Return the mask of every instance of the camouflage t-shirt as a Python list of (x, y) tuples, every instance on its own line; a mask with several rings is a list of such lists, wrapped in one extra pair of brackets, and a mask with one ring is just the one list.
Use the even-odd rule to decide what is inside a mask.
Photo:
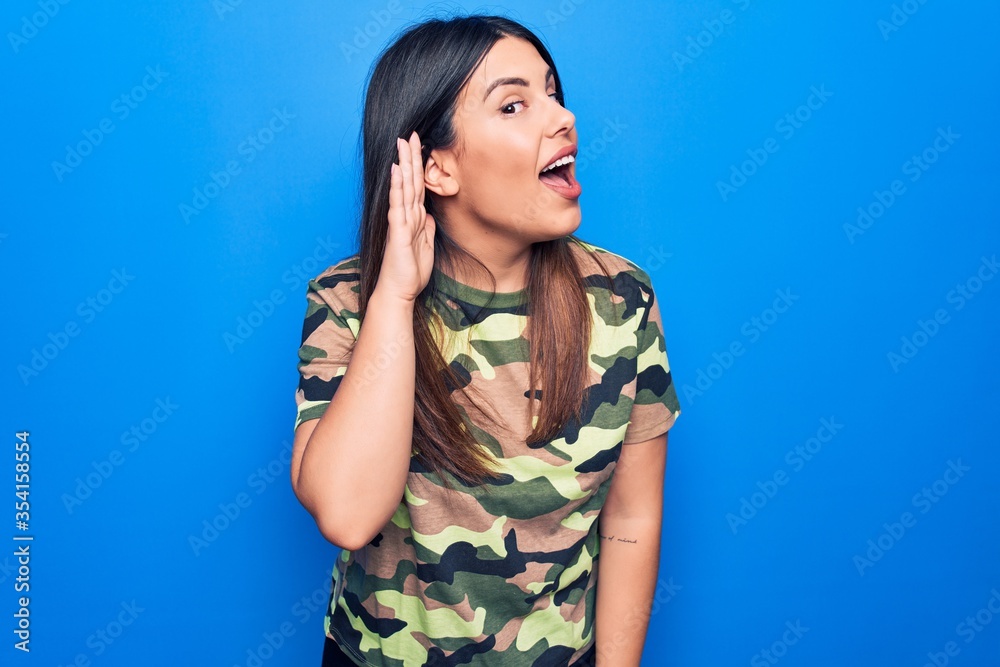
[[(463, 411), (473, 422), (478, 443), (498, 456), (504, 477), (485, 494), (482, 487), (467, 487), (449, 476), (455, 490), (447, 489), (413, 457), (402, 500), (393, 517), (370, 543), (356, 551), (342, 550), (335, 567), (324, 629), (358, 664), (405, 667), (441, 665), (566, 667), (595, 644), (594, 620), (599, 553), (598, 514), (606, 498), (622, 445), (650, 440), (671, 428), (681, 411), (668, 363), (659, 309), (648, 274), (627, 259), (588, 243), (569, 242), (583, 265), (594, 324), (589, 360), (591, 387), (583, 419), (547, 443), (526, 446), (529, 383), (526, 338), (526, 290), (497, 294), (485, 310), (489, 293), (468, 287), (435, 270), (441, 296), (430, 304), (451, 332), (441, 344), (445, 359), (465, 368), (467, 382), (486, 394), (508, 423), (504, 430), (477, 423), (474, 411)], [(359, 258), (356, 254), (328, 268), (309, 283), (300, 357), (296, 424), (321, 417), (344, 375), (358, 331)], [(613, 288), (585, 250), (599, 252), (614, 279)], [(452, 394), (459, 406), (468, 406), (460, 390)]]

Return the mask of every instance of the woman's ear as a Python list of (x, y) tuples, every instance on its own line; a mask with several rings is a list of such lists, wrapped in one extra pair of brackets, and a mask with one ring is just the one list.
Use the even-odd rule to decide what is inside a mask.
[(427, 160), (424, 167), (424, 181), (426, 189), (440, 196), (453, 196), (458, 192), (459, 188), (458, 182), (450, 172), (450, 166), (453, 162), (449, 153), (433, 150)]

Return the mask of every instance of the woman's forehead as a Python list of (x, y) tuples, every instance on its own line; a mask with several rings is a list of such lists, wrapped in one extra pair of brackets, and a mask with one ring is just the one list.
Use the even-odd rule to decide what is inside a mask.
[(473, 73), (462, 92), (462, 98), (470, 107), (485, 104), (487, 94), (500, 94), (495, 92), (506, 87), (497, 84), (511, 80), (518, 80), (531, 87), (544, 87), (549, 67), (533, 44), (523, 39), (514, 37), (504, 37), (497, 41), (486, 54)]

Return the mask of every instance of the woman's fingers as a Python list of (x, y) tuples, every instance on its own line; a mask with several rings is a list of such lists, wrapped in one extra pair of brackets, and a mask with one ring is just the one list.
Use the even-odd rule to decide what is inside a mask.
[(399, 161), (393, 170), (390, 181), (389, 201), (391, 219), (399, 225), (405, 225), (409, 233), (416, 235), (424, 232), (426, 213), (424, 206), (425, 189), (423, 182), (423, 170), (421, 146), (419, 137), (414, 130), (407, 141), (397, 137), (397, 146)]
[(399, 150), (399, 158), (402, 174), (402, 183), (403, 207), (407, 222), (410, 223), (414, 222), (411, 209), (412, 207), (414, 194), (413, 189), (412, 158), (410, 154), (410, 146), (408, 142), (398, 138)]
[(423, 239), (428, 248), (433, 249), (433, 239), (435, 231), (435, 222), (432, 215), (428, 214), (425, 217), (425, 222), (423, 228)]
[(412, 159), (413, 171), (413, 182), (415, 197), (415, 203), (419, 206), (423, 207), (423, 168), (421, 146), (419, 137), (415, 130), (411, 135), (409, 141)]
[(401, 172), (398, 164), (393, 163), (391, 167), (390, 187), (389, 198), (389, 214), (390, 222), (398, 224), (404, 220), (396, 214), (401, 213), (402, 201), (402, 187)]

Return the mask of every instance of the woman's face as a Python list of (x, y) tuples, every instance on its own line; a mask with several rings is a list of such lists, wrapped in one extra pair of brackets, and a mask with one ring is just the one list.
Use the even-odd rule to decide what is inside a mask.
[(446, 151), (434, 150), (431, 155), (447, 175), (429, 170), (426, 176), (443, 178), (438, 187), (428, 184), (429, 190), (446, 195), (441, 202), (451, 225), (448, 230), (454, 238), (474, 246), (483, 242), (500, 243), (514, 247), (561, 237), (574, 232), (580, 224), (579, 185), (574, 179), (575, 163), (571, 162), (547, 175), (540, 175), (556, 155), (576, 154), (577, 135), (574, 115), (556, 101), (554, 76), (533, 45), (523, 39), (507, 37), (499, 40), (486, 55), (459, 96), (454, 118), (459, 145)]

